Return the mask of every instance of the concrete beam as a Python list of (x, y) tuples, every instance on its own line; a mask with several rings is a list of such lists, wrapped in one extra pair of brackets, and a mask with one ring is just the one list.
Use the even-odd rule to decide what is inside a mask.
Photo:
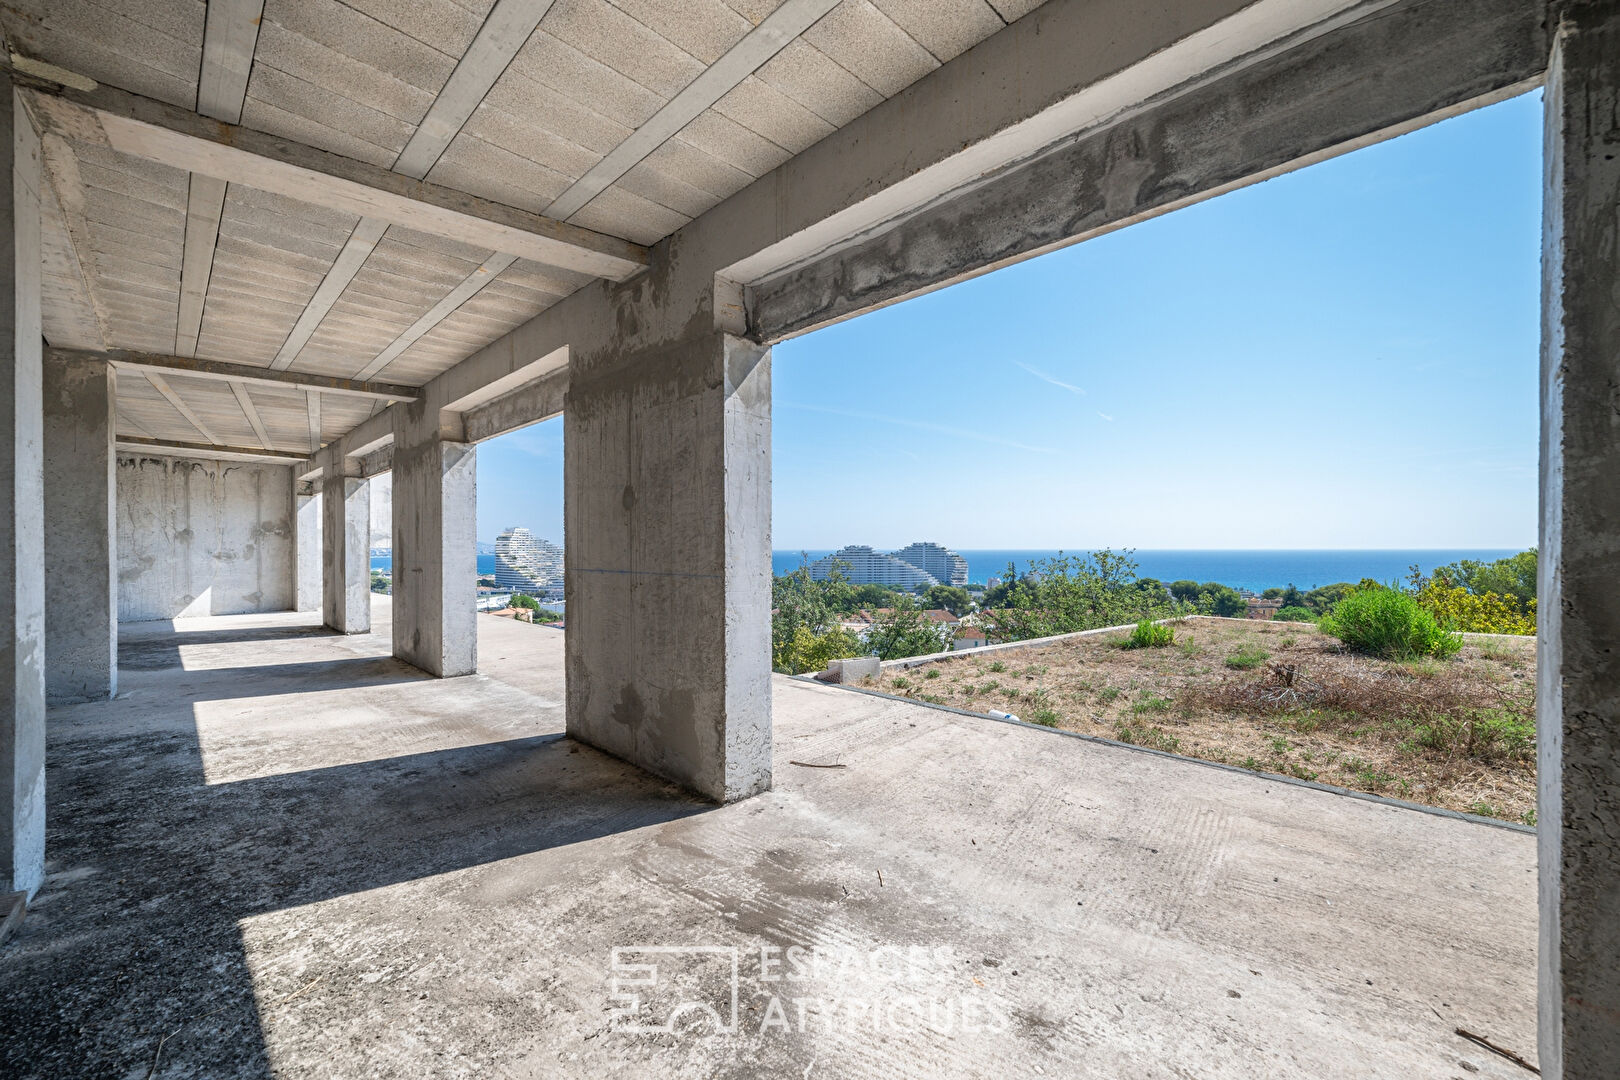
[(29, 107), (43, 129), (70, 140), (104, 146), (119, 152), (348, 213), (614, 281), (624, 281), (645, 269), (648, 253), (638, 245), (247, 128), (226, 124), (176, 107), (103, 85), (87, 92), (59, 86), (54, 92), (24, 90)]
[(322, 441), (322, 428), (319, 392), (312, 389), (305, 389), (309, 442), (309, 448), (312, 455), (321, 449)]
[(156, 370), (144, 369), (140, 372), (157, 392), (165, 398), (182, 418), (194, 428), (209, 444), (218, 446), (221, 442), (201, 418), (170, 385), (165, 377)]
[(116, 488), (116, 375), (105, 361), (84, 359), (43, 365), (44, 414), (45, 533), (49, 540), (45, 552), (47, 697), (52, 703), (112, 698), (117, 688), (118, 557), (115, 508)]
[(515, 257), (500, 253), (492, 255), (449, 293), (413, 323), (356, 374), (356, 378), (366, 379), (378, 374), (425, 334), (451, 315), (516, 261)]
[(245, 384), (238, 380), (231, 380), (228, 384), (244, 416), (264, 449), (269, 450), (276, 449), (253, 402)]
[(298, 466), (303, 465), (306, 459), (299, 454), (273, 450), (171, 440), (163, 440), (129, 436), (118, 436), (115, 447), (121, 451), (162, 456), (241, 461), (268, 462)]
[(1614, 299), (1620, 276), (1620, 156), (1615, 143), (1615, 118), (1620, 115), (1620, 2), (1571, 4), (1557, 28), (1547, 81), (1544, 206), (1538, 665), (1539, 1065), (1548, 1080), (1593, 1080), (1620, 1075), (1620, 709), (1620, 597), (1613, 572), (1620, 553), (1620, 397), (1614, 359), (1620, 352), (1620, 310)]
[[(199, 114), (232, 124), (240, 123), (262, 15), (263, 0), (216, 0), (207, 6), (196, 105)], [(175, 351), (180, 356), (195, 356), (228, 184), (217, 178), (193, 172), (189, 185)]]
[(563, 368), (461, 413), (462, 430), (467, 441), (477, 443), (559, 415), (563, 412), (569, 384), (569, 373)]
[(228, 187), (225, 181), (193, 172), (189, 179), (187, 208), (182, 256), (181, 280), (174, 351), (184, 357), (194, 356), (197, 349), (214, 255)]
[(104, 353), (51, 347), (46, 349), (47, 362), (99, 359), (112, 364), (117, 368), (139, 374), (150, 373), (267, 386), (284, 389), (301, 388), (322, 393), (395, 401), (410, 401), (422, 396), (419, 388), (397, 384), (371, 382), (305, 373), (289, 373), (246, 365), (124, 350), (110, 350)]
[(12, 100), (0, 111), (0, 177), (10, 176), (10, 183), (0, 185), (0, 896), (20, 891), (31, 898), (43, 883), (45, 854), (45, 745), (46, 645), (41, 293), (41, 218), (42, 150), (36, 130), (4, 79), (0, 86)]
[[(498, 0), (415, 131), (392, 165), (392, 171), (418, 179), (427, 175), (549, 10), (554, 0)], [(372, 218), (362, 218), (276, 358), (274, 366), (289, 367), (329, 311), (355, 277), (386, 230), (387, 222)], [(366, 379), (378, 373), (431, 329), (478, 292), (515, 261), (517, 256), (499, 250), (360, 370), (355, 377)]]
[(1522, 0), (1454, 0), (1450, 3), (1395, 6), (1126, 113), (1067, 145), (1009, 169), (863, 240), (747, 289), (749, 336), (773, 342), (1356, 149), (1530, 89), (1541, 80), (1546, 66), (1547, 35), (1542, 7)]
[(95, 315), (97, 337), (104, 346), (111, 342), (105, 305), (99, 290), (99, 276), (95, 248), (91, 240), (88, 219), (88, 197), (78, 166), (77, 158), (68, 142), (59, 136), (47, 135), (41, 139), (43, 174), (61, 209), (86, 299)]
[(210, 0), (206, 14), (197, 96), (197, 112), (232, 124), (239, 124), (245, 99), (265, 0)]
[(580, 211), (601, 193), (720, 100), (835, 7), (841, 0), (784, 0), (753, 29), (677, 93), (651, 117), (560, 194), (544, 211), (547, 215), (564, 221)]

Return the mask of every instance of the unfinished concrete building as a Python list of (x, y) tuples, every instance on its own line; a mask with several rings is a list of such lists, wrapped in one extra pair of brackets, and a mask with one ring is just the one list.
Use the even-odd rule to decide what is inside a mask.
[[(16, 0), (2, 9), (7, 94), (0, 468), (0, 891), (29, 906), (0, 954), (0, 1071), (9, 1076), (146, 1075), (1411, 1075), (1522, 1076), (1516, 1063), (1454, 1037), (1465, 1026), (1571, 1080), (1620, 1076), (1620, 490), (1620, 2), (1578, 0)], [(772, 677), (769, 666), (771, 343), (1540, 86), (1546, 97), (1539, 834), (1514, 832)], [(942, 1037), (912, 1025), (785, 1023), (730, 968), (731, 1035), (629, 1034), (608, 1025), (652, 969), (619, 966), (620, 949), (702, 947), (758, 959), (780, 947), (950, 946), (952, 983), (994, 996), (999, 1023)], [(478, 442), (561, 413), (566, 427), (567, 638), (475, 616), (473, 510)], [(393, 472), (392, 603), (368, 593), (368, 478)], [(694, 977), (698, 997), (727, 984), (725, 967)], [(852, 767), (795, 769), (822, 748)], [(883, 989), (870, 971), (846, 976), (844, 991)]]

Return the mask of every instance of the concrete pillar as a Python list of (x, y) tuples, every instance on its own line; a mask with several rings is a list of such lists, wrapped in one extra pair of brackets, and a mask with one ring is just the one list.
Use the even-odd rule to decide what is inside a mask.
[(46, 613), (47, 696), (50, 701), (80, 701), (112, 697), (117, 685), (117, 646), (116, 409), (115, 373), (106, 361), (88, 358), (50, 361), (44, 369), (45, 588), (49, 601)]
[(1538, 825), (1540, 899), (1539, 1048), (1541, 1075), (1549, 1080), (1595, 1080), (1620, 1076), (1620, 302), (1620, 35), (1620, 2), (1571, 4), (1556, 35), (1546, 89), (1541, 488), (1538, 693), (1539, 772)]
[(19, 890), (32, 896), (43, 881), (45, 817), (45, 650), (44, 535), (40, 206), (41, 175), (39, 139), (10, 86), (0, 79), (9, 107), (0, 108), (0, 176), (10, 173), (11, 184), (0, 184), (0, 394), (0, 896)]
[(421, 401), (397, 409), (392, 462), (393, 492), (393, 655), (431, 674), (446, 678), (476, 672), (476, 446), (460, 441), (459, 416), (441, 413)]
[[(322, 503), (320, 491), (312, 484), (302, 484), (294, 478), (292, 515), (294, 527), (294, 611), (313, 612), (323, 610), (323, 592)], [(368, 545), (368, 571), (369, 575), (369, 549)]]
[(653, 353), (574, 364), (565, 406), (567, 731), (575, 737), (718, 801), (736, 800), (769, 788), (771, 781), (770, 664), (770, 350), (717, 332)]
[(361, 477), (334, 475), (323, 477), (321, 497), (323, 568), (323, 621), (330, 629), (347, 634), (365, 633), (370, 631), (370, 511), (368, 482)]

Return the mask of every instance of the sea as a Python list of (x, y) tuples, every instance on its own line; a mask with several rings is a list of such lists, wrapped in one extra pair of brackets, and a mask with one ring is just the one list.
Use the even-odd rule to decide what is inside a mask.
[[(1519, 549), (1285, 550), (1137, 550), (1131, 555), (1138, 564), (1138, 575), (1167, 582), (1186, 579), (1260, 592), (1267, 588), (1293, 585), (1305, 590), (1339, 582), (1356, 582), (1368, 577), (1385, 583), (1406, 579), (1414, 563), (1427, 574), (1437, 567), (1465, 559), (1491, 561), (1515, 554)], [(1010, 562), (1021, 575), (1036, 561), (1054, 558), (1065, 553), (1049, 549), (957, 549), (969, 565), (969, 582), (982, 585), (991, 577), (1003, 577)], [(805, 551), (785, 550), (773, 551), (773, 574), (788, 574), (800, 565), (802, 555), (814, 560), (833, 553), (828, 548)], [(1076, 549), (1065, 554), (1085, 555), (1086, 549)]]
[[(493, 553), (485, 554), (479, 553), (476, 558), (478, 576), (489, 576), (494, 574), (496, 569), (496, 557)], [(390, 555), (374, 555), (370, 559), (371, 570), (391, 570), (392, 561)]]
[[(1515, 554), (1518, 549), (1292, 550), (1141, 550), (1134, 551), (1139, 576), (1156, 578), (1165, 582), (1186, 579), (1257, 591), (1292, 584), (1304, 590), (1338, 582), (1356, 582), (1366, 578), (1387, 582), (1405, 579), (1415, 563), (1427, 573), (1439, 566), (1465, 559), (1491, 561)], [(1063, 552), (1053, 549), (963, 549), (958, 552), (969, 562), (969, 582), (983, 585), (991, 576), (1003, 576), (1010, 561), (1022, 574), (1036, 561), (1058, 557)], [(801, 551), (781, 550), (773, 552), (773, 574), (788, 574), (800, 565)], [(483, 577), (495, 573), (495, 555), (478, 554), (477, 571)], [(372, 555), (371, 569), (390, 570), (391, 556)], [(832, 553), (832, 549), (814, 549), (801, 553), (812, 561)], [(1066, 554), (1084, 554), (1080, 549)]]

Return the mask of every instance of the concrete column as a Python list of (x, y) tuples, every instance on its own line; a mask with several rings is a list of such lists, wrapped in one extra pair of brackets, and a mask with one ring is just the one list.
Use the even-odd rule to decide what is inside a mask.
[(1620, 302), (1620, 36), (1620, 2), (1570, 4), (1555, 38), (1546, 91), (1541, 487), (1538, 692), (1539, 775), (1538, 822), (1540, 900), (1539, 1047), (1541, 1075), (1549, 1080), (1595, 1080), (1620, 1076)]
[[(319, 489), (312, 484), (302, 485), (294, 479), (292, 514), (294, 529), (294, 611), (311, 612), (323, 610), (322, 498)], [(369, 576), (369, 549), (368, 545), (368, 572)]]
[(53, 359), (44, 369), (45, 588), (49, 601), (46, 614), (47, 695), (50, 701), (78, 701), (112, 697), (117, 685), (117, 641), (116, 414), (115, 373), (106, 361), (86, 358), (70, 360)]
[(45, 652), (44, 535), (40, 206), (41, 175), (39, 139), (10, 86), (0, 79), (9, 106), (0, 108), (0, 176), (10, 173), (11, 184), (0, 184), (0, 394), (0, 895), (18, 890), (32, 895), (43, 881), (44, 866), (45, 800)]
[(770, 658), (770, 350), (727, 335), (716, 333), (648, 354), (579, 362), (572, 369), (565, 407), (567, 731), (575, 737), (718, 801), (739, 800), (771, 785)]
[(441, 413), (421, 401), (397, 410), (392, 463), (393, 489), (393, 655), (431, 674), (446, 678), (476, 672), (476, 447), (459, 440), (459, 416)]
[(322, 483), (323, 617), (325, 625), (341, 633), (352, 634), (370, 632), (370, 515), (369, 486), (364, 478), (349, 476), (325, 476)]

